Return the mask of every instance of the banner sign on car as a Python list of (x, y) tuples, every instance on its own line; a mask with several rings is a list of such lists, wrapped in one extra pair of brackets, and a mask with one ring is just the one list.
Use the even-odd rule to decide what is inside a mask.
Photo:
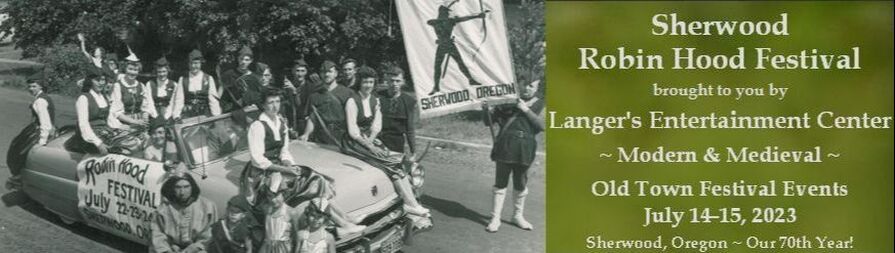
[(507, 36), (502, 0), (463, 0), (433, 1), (396, 1), (409, 65), (421, 115), (423, 119), (461, 111), (480, 109), (480, 101), (508, 101), (517, 97), (514, 72)]
[(78, 207), (83, 217), (88, 224), (101, 228), (132, 240), (148, 242), (151, 238), (151, 222), (153, 218), (153, 214), (161, 202), (161, 189), (163, 177), (165, 173), (162, 163), (133, 158), (115, 154), (111, 154), (101, 157), (94, 157), (83, 160), (77, 165), (78, 187)]

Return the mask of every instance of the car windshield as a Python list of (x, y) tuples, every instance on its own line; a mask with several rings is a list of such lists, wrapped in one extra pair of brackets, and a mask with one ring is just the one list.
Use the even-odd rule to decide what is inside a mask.
[(201, 164), (234, 154), (234, 153), (247, 149), (246, 128), (234, 122), (230, 117), (226, 117), (215, 120), (183, 128), (181, 133), (186, 147), (192, 160), (193, 164)]

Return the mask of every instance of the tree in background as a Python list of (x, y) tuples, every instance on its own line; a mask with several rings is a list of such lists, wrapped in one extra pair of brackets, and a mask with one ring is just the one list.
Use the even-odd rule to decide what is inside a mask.
[(546, 85), (544, 77), (546, 61), (545, 49), (546, 49), (544, 14), (544, 1), (527, 1), (523, 0), (519, 5), (519, 20), (512, 21), (508, 21), (509, 31), (509, 39), (512, 49), (514, 61), (514, 70), (517, 77), (517, 82), (522, 83), (526, 83), (541, 79), (541, 90), (545, 89)]
[[(129, 46), (149, 67), (152, 61), (164, 55), (172, 64), (175, 75), (184, 74), (187, 62), (186, 56), (191, 49), (201, 49), (206, 55), (206, 72), (214, 74), (217, 67), (227, 68), (240, 48), (247, 45), (255, 50), (256, 60), (273, 65), (276, 75), (293, 59), (303, 57), (314, 67), (325, 59), (338, 61), (348, 57), (356, 59), (362, 64), (378, 66), (384, 62), (396, 63), (407, 69), (406, 55), (393, 0), (166, 0), (152, 1), (130, 0), (11, 0), (3, 11), (11, 16), (0, 28), (0, 32), (15, 30), (14, 41), (16, 47), (22, 49), (24, 58), (35, 58), (46, 65), (52, 86), (70, 86), (80, 75), (77, 66), (89, 66), (86, 60), (75, 60), (73, 45), (78, 45), (76, 33), (84, 33), (88, 39), (89, 51), (98, 46), (118, 54), (119, 58), (126, 57)], [(520, 82), (543, 78), (544, 1), (522, 1), (517, 5), (520, 12), (516, 21), (508, 21), (510, 37), (517, 77)]]
[[(216, 66), (233, 62), (235, 53), (243, 46), (250, 46), (255, 50), (257, 60), (276, 66), (283, 66), (294, 58), (303, 57), (313, 65), (325, 59), (338, 60), (349, 57), (373, 66), (383, 61), (406, 62), (402, 39), (392, 0), (172, 0), (150, 1), (128, 0), (11, 0), (3, 11), (11, 16), (1, 27), (0, 31), (16, 31), (13, 40), (17, 48), (22, 48), (24, 58), (36, 58), (44, 64), (59, 65), (48, 61), (70, 59), (47, 54), (66, 54), (69, 45), (78, 45), (76, 33), (84, 33), (88, 39), (89, 51), (98, 46), (118, 54), (120, 58), (127, 56), (129, 46), (147, 65), (164, 54), (174, 65), (174, 69), (186, 69), (186, 54), (195, 47), (202, 50), (209, 61), (207, 65), (211, 74)], [(64, 85), (68, 80), (73, 73), (62, 73), (60, 78), (51, 78), (54, 86)]]

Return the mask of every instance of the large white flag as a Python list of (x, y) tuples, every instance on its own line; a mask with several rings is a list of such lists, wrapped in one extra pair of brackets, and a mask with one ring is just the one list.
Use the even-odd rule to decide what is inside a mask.
[(460, 111), (478, 109), (480, 101), (505, 100), (517, 98), (511, 55), (508, 42), (502, 0), (396, 0), (408, 60), (422, 117), (432, 117)]

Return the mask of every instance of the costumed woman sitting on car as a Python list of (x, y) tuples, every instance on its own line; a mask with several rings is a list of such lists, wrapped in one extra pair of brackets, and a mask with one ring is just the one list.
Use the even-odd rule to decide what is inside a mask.
[[(115, 80), (115, 75), (111, 72), (104, 72), (96, 68), (90, 68), (82, 86), (82, 92), (76, 101), (77, 126), (78, 130), (73, 138), (65, 145), (71, 150), (84, 153), (91, 153), (106, 154), (111, 150), (116, 151), (126, 148), (139, 147), (143, 142), (141, 138), (136, 138), (134, 134), (109, 126), (112, 119), (110, 115), (110, 101), (107, 95), (109, 88), (107, 80)], [(146, 135), (145, 131), (140, 133), (140, 135)]]
[[(264, 92), (263, 113), (250, 126), (248, 132), (248, 144), (251, 160), (244, 169), (241, 180), (241, 189), (246, 198), (256, 209), (256, 216), (261, 203), (265, 203), (263, 199), (265, 191), (272, 192), (279, 192), (281, 187), (289, 188), (284, 191), (285, 200), (293, 207), (302, 201), (320, 197), (327, 199), (334, 197), (330, 182), (321, 175), (312, 172), (307, 168), (300, 168), (292, 165), (294, 164), (289, 146), (289, 139), (286, 121), (280, 116), (281, 96), (278, 89), (269, 88)], [(366, 226), (360, 226), (346, 218), (344, 213), (332, 206), (327, 212), (344, 233), (354, 233), (362, 231)], [(258, 217), (260, 221), (262, 217)]]
[(112, 87), (109, 102), (111, 118), (110, 117), (109, 126), (125, 131), (132, 140), (127, 142), (121, 142), (119, 146), (121, 150), (115, 151), (126, 155), (130, 155), (138, 151), (149, 137), (145, 134), (149, 119), (159, 116), (156, 111), (151, 93), (150, 88), (136, 79), (141, 69), (141, 64), (135, 55), (131, 54), (127, 59), (127, 63), (125, 75), (116, 82)]
[(364, 66), (358, 71), (357, 76), (360, 81), (358, 93), (348, 99), (345, 105), (347, 132), (342, 139), (342, 148), (344, 153), (357, 157), (381, 169), (391, 178), (395, 188), (404, 201), (404, 208), (408, 213), (425, 217), (429, 216), (429, 210), (421, 205), (416, 199), (408, 176), (401, 166), (403, 154), (389, 151), (377, 138), (381, 128), (382, 116), (379, 101), (372, 93), (376, 82), (376, 72), (371, 68)]

